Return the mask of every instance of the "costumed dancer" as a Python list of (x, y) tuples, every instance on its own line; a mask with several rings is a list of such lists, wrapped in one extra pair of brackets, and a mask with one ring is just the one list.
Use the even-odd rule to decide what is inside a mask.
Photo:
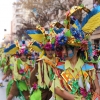
[[(86, 54), (87, 48), (87, 42), (84, 37), (82, 39), (82, 35), (80, 31), (79, 33), (74, 27), (74, 30), (66, 30), (68, 31), (63, 34), (68, 37), (67, 46), (68, 44), (67, 50), (65, 50), (69, 52), (69, 49), (72, 53), (68, 60), (65, 61), (65, 70), (60, 74), (59, 72), (59, 75), (55, 69), (55, 73), (56, 77), (51, 86), (51, 91), (55, 94), (57, 94), (56, 97), (57, 100), (63, 100), (67, 99), (74, 100), (92, 100), (100, 99), (99, 95), (100, 95), (99, 85), (96, 74), (95, 69), (92, 63), (85, 62), (87, 59), (88, 61), (87, 52)], [(79, 8), (82, 9), (80, 6), (79, 7), (75, 7), (75, 10)], [(85, 27), (84, 30), (86, 31)], [(92, 30), (91, 28), (90, 32)], [(70, 16), (70, 11), (69, 14)]]
[[(16, 61), (17, 58), (15, 53), (17, 48), (18, 49), (15, 44), (9, 45), (10, 46), (4, 49), (4, 52), (6, 55), (8, 57), (7, 62), (5, 68), (4, 68), (4, 76), (3, 79), (4, 79), (10, 76), (10, 75), (12, 76), (13, 73), (14, 62)], [(13, 51), (14, 49), (15, 51)], [(16, 48), (15, 47), (16, 47)], [(15, 48), (15, 49), (14, 48)]]
[[(30, 81), (32, 88), (31, 97), (30, 95), (30, 100), (48, 100), (52, 97), (52, 93), (49, 89), (51, 82), (54, 79), (53, 68), (57, 66), (56, 65), (59, 59), (54, 56), (55, 54), (55, 48), (54, 41), (53, 42), (52, 39), (54, 40), (54, 38), (56, 37), (53, 37), (49, 34), (44, 34), (46, 33), (42, 34), (43, 36), (43, 38), (39, 38), (39, 37), (40, 36), (36, 37), (42, 40), (45, 40), (40, 42), (42, 43), (41, 45), (43, 52), (42, 50), (43, 55), (42, 53), (43, 56), (39, 58), (36, 62), (35, 69), (32, 71)], [(39, 42), (38, 39), (37, 41)], [(34, 33), (33, 35), (35, 35)]]
[(4, 68), (4, 72), (3, 70), (4, 75), (2, 79), (4, 81), (6, 79), (6, 81), (8, 81), (10, 80), (5, 78), (7, 78), (8, 78), (12, 71), (11, 72), (10, 65), (10, 55), (6, 55), (7, 58), (6, 57), (6, 61), (7, 59), (5, 67)]
[(27, 57), (28, 51), (25, 45), (21, 47), (19, 47), (19, 53), (18, 54), (19, 58), (17, 58), (17, 59), (14, 63), (13, 76), (13, 80), (10, 85), (10, 90), (9, 88), (9, 84), (8, 86), (9, 92), (8, 90), (8, 95), (7, 100), (11, 100), (14, 98), (12, 97), (18, 96), (20, 100), (29, 100), (29, 88), (30, 90), (29, 81), (31, 68), (31, 64), (30, 63), (28, 59), (27, 61)]
[[(93, 93), (90, 87), (92, 87), (94, 90), (93, 86), (95, 83), (96, 88), (95, 93), (98, 93), (99, 95), (99, 86), (96, 75), (94, 66), (92, 65), (94, 64), (91, 65), (84, 63), (83, 59), (82, 61), (84, 54), (81, 45), (82, 45), (86, 46), (85, 47), (86, 49), (87, 45), (87, 44), (84, 45), (84, 44), (80, 44), (80, 47), (78, 43), (73, 43), (76, 41), (72, 41), (72, 45), (70, 41), (67, 42), (69, 42), (69, 46), (68, 44), (66, 50), (68, 54), (68, 59), (70, 60), (66, 60), (65, 63), (65, 67), (62, 72), (63, 73), (57, 73), (58, 69), (56, 70), (55, 68), (55, 73), (56, 77), (52, 84), (51, 89), (51, 90), (55, 95), (55, 93), (57, 94), (56, 97), (57, 100), (69, 99), (72, 100), (82, 100), (80, 99), (85, 100), (85, 99), (87, 100), (91, 100), (92, 98)], [(71, 53), (69, 51), (70, 49)], [(57, 68), (59, 67), (58, 65)], [(63, 76), (63, 80), (62, 78)], [(58, 95), (60, 96), (57, 96)]]
[[(2, 71), (3, 73), (7, 62), (7, 58), (4, 52), (4, 50), (1, 56), (1, 65)], [(3, 82), (5, 78), (4, 76), (4, 78), (0, 80), (0, 86), (2, 87), (3, 86)]]

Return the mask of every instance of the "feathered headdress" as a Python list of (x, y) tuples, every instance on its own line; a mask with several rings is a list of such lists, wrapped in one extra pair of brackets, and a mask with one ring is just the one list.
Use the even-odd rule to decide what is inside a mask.
[(49, 49), (49, 50), (53, 48), (55, 43), (55, 38), (56, 34), (54, 30), (53, 31), (52, 27), (48, 30), (50, 31), (47, 31), (42, 27), (40, 25), (36, 26), (36, 28), (38, 30), (27, 30), (26, 32), (33, 40), (37, 42), (41, 45), (41, 49)]

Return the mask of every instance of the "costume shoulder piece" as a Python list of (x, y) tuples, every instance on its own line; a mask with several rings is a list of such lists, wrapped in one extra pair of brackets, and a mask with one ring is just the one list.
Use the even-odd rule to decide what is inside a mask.
[(94, 70), (94, 65), (93, 64), (89, 64), (85, 63), (82, 67), (82, 71), (85, 71)]
[(57, 63), (57, 68), (64, 71), (65, 69), (65, 62), (61, 62), (63, 61)]

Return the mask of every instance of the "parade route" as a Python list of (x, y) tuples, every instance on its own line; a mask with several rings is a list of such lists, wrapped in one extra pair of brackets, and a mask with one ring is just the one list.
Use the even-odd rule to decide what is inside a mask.
[[(7, 82), (4, 82), (4, 87), (0, 87), (0, 100), (6, 100), (6, 90)], [(3, 77), (2, 72), (2, 71), (0, 69), (0, 79), (2, 79), (2, 75)]]

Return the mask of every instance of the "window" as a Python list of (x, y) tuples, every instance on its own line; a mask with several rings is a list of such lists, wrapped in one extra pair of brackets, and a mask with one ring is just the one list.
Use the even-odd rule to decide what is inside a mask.
[(99, 49), (99, 41), (100, 39), (96, 39), (95, 41), (94, 39), (95, 49)]

